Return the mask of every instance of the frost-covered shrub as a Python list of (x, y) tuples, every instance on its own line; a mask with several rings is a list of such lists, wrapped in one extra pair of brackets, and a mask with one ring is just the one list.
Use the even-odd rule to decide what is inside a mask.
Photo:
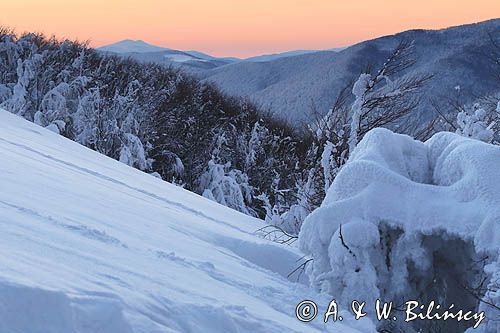
[(145, 170), (150, 168), (150, 161), (146, 157), (143, 145), (138, 137), (130, 133), (125, 133), (123, 136), (123, 140), (124, 142), (121, 148), (120, 154), (119, 161), (128, 165), (136, 168), (140, 170)]
[(351, 121), (349, 141), (349, 151), (352, 152), (358, 142), (359, 128), (361, 120), (361, 116), (363, 112), (366, 96), (367, 91), (374, 85), (374, 81), (371, 76), (371, 75), (367, 73), (362, 73), (353, 86), (352, 92), (355, 97), (354, 101), (351, 108)]
[(456, 133), (466, 137), (470, 137), (476, 139), (489, 143), (491, 142), (494, 136), (494, 132), (491, 128), (496, 124), (493, 122), (487, 124), (487, 111), (481, 107), (479, 103), (475, 103), (471, 109), (460, 112), (457, 116), (457, 123), (458, 127)]
[[(452, 133), (438, 133), (425, 143), (378, 128), (368, 133), (358, 145), (347, 163), (341, 170), (330, 188), (322, 205), (306, 219), (299, 236), (300, 247), (314, 259), (308, 270), (313, 285), (319, 290), (330, 294), (341, 302), (348, 303), (353, 299), (366, 300), (370, 305), (376, 299), (392, 300), (398, 305), (409, 299), (417, 299), (423, 302), (434, 300), (447, 305), (454, 303), (469, 308), (484, 310), (488, 319), (480, 328), (485, 332), (498, 332), (500, 314), (478, 298), (499, 306), (498, 287), (500, 243), (500, 173), (500, 147), (465, 138)], [(448, 322), (439, 324), (445, 332), (460, 332), (468, 328), (465, 323)], [(475, 290), (475, 296), (469, 291), (482, 282), (491, 288)], [(438, 328), (428, 326), (421, 327), (427, 332)]]
[(200, 188), (203, 196), (209, 199), (249, 215), (253, 215), (252, 211), (247, 206), (247, 202), (251, 201), (252, 197), (251, 193), (252, 191), (248, 183), (248, 178), (240, 170), (230, 169), (230, 164), (222, 165), (210, 160), (206, 172), (200, 177)]

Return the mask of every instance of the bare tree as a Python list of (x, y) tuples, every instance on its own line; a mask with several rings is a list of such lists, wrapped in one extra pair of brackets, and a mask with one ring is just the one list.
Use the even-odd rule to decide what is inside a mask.
[[(311, 127), (315, 134), (318, 148), (324, 147), (327, 141), (331, 142), (335, 147), (332, 158), (337, 169), (345, 163), (349, 156), (350, 137), (354, 130), (356, 138), (360, 139), (369, 131), (377, 127), (388, 127), (402, 133), (426, 137), (431, 133), (435, 120), (425, 125), (416, 126), (416, 123), (422, 122), (421, 117), (415, 113), (416, 108), (420, 102), (422, 88), (432, 79), (433, 75), (429, 74), (403, 74), (416, 63), (413, 55), (414, 43), (404, 40), (399, 43), (379, 69), (372, 75), (369, 67), (356, 82), (349, 82), (341, 89), (330, 110), (325, 116), (321, 117), (315, 111), (315, 121)], [(355, 91), (356, 87), (362, 79), (365, 80), (361, 95)], [(322, 152), (320, 148), (316, 154), (316, 162), (320, 159)], [(357, 100), (352, 104), (351, 92), (355, 94)], [(358, 103), (358, 110), (352, 110), (355, 103)], [(355, 112), (359, 113), (354, 117)]]

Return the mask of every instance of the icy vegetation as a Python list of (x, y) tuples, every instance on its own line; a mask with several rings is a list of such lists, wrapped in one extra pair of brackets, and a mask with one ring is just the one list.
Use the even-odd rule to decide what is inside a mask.
[(3, 108), (112, 158), (190, 190), (245, 213), (265, 217), (265, 209), (256, 197), (265, 193), (271, 206), (277, 206), (280, 214), (295, 203), (293, 189), (302, 178), (304, 167), (308, 162), (306, 156), (311, 136), (298, 134), (290, 127), (258, 112), (257, 108), (248, 102), (226, 96), (210, 85), (201, 83), (190, 76), (173, 69), (114, 56), (106, 56), (77, 42), (49, 39), (37, 34), (17, 35), (5, 29), (0, 29), (0, 104)]
[[(461, 304), (463, 308), (485, 310), (487, 321), (474, 332), (500, 332), (500, 170), (500, 147), (463, 137), (453, 133), (438, 133), (424, 143), (385, 129), (375, 129), (366, 134), (335, 179), (321, 206), (306, 218), (299, 235), (300, 247), (314, 259), (308, 269), (313, 284), (318, 290), (329, 294), (346, 304), (353, 299), (362, 299), (372, 304), (377, 299), (392, 300), (399, 305), (410, 299), (418, 299), (425, 303), (434, 300), (442, 304)], [(462, 332), (468, 327), (449, 321), (436, 324), (424, 324), (423, 332)], [(382, 327), (394, 332), (395, 327)]]
[[(306, 324), (294, 318), (295, 306), (303, 299), (312, 298), (327, 305), (328, 297), (318, 295), (303, 284), (291, 283), (286, 277), (301, 255), (296, 249), (263, 240), (254, 235), (254, 231), (263, 225), (262, 221), (237, 212), (99, 154), (50, 131), (5, 111), (0, 111), (0, 223), (1, 227), (0, 260), (0, 332), (86, 333), (235, 332), (331, 332), (358, 333), (375, 332), (370, 321), (323, 324), (321, 320)], [(360, 330), (348, 328), (351, 324)]]

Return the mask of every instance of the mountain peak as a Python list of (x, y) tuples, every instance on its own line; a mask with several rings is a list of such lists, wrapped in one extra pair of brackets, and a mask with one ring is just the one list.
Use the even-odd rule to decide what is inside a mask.
[(132, 52), (139, 53), (156, 52), (168, 50), (170, 49), (150, 44), (142, 40), (125, 39), (112, 44), (107, 45), (97, 48), (102, 51), (108, 52), (119, 53), (128, 53)]

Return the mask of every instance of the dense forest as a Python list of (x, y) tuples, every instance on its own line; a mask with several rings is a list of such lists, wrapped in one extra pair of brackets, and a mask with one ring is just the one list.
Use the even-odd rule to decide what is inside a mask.
[(187, 74), (175, 69), (102, 54), (83, 43), (59, 40), (38, 34), (16, 34), (6, 28), (0, 31), (0, 107), (25, 118), (110, 157), (247, 214), (264, 218), (281, 232), (277, 240), (287, 242), (296, 235), (305, 216), (321, 204), (326, 190), (363, 135), (375, 127), (389, 127), (403, 133), (424, 139), (438, 130), (452, 130), (490, 142), (497, 142), (496, 118), (498, 98), (494, 96), (472, 106), (459, 106), (452, 110), (438, 110), (438, 117), (425, 123), (411, 115), (419, 101), (419, 91), (436, 73), (418, 74), (401, 80), (391, 79), (412, 66), (412, 42), (402, 41), (380, 68), (368, 68), (355, 82), (347, 82), (327, 116), (313, 118), (309, 126), (301, 128), (274, 119), (248, 101), (225, 95), (210, 84), (200, 82)]

